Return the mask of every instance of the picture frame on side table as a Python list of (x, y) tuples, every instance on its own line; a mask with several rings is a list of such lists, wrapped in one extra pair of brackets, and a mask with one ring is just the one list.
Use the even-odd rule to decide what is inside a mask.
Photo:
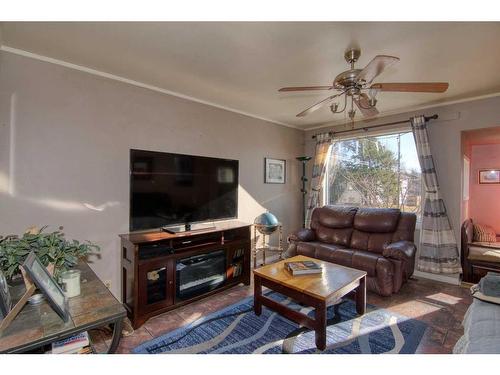
[(274, 184), (284, 184), (286, 180), (286, 160), (279, 159), (265, 158), (265, 177), (264, 182)]
[(33, 282), (42, 292), (46, 297), (51, 306), (62, 319), (66, 322), (68, 321), (70, 317), (67, 298), (59, 285), (39, 259), (33, 251), (28, 256), (23, 264), (24, 269)]
[(480, 171), (479, 169), (479, 174), (478, 178), (479, 180), (479, 184), (500, 184), (500, 169), (481, 169)]
[(11, 310), (12, 306), (12, 301), (10, 293), (6, 278), (2, 271), (0, 269), (0, 321), (4, 319)]

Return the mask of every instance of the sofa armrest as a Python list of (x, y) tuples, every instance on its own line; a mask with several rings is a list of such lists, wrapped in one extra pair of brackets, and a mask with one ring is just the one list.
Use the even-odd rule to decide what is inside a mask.
[(299, 241), (306, 242), (314, 241), (316, 238), (315, 232), (312, 230), (308, 228), (303, 228), (291, 233), (288, 237), (288, 241), (290, 242), (291, 241), (295, 242)]
[(416, 247), (414, 243), (409, 241), (398, 241), (388, 245), (384, 247), (383, 252), (383, 256), (389, 258), (401, 260), (406, 261), (411, 260), (415, 257)]

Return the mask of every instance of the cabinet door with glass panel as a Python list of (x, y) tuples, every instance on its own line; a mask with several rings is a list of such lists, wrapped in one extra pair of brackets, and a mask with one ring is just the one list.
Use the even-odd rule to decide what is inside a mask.
[(169, 306), (173, 304), (174, 288), (174, 269), (175, 263), (172, 259), (166, 260), (162, 260), (160, 259), (156, 261), (149, 261), (139, 265), (138, 276), (140, 301), (139, 302), (139, 308), (143, 313), (156, 310), (160, 308)]

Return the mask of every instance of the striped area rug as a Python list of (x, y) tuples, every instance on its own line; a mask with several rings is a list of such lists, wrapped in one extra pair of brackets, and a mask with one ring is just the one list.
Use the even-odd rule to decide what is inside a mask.
[[(264, 307), (259, 317), (253, 313), (253, 298), (249, 297), (237, 303), (198, 320), (188, 325), (144, 343), (134, 349), (133, 353), (147, 354), (216, 353), (256, 354), (289, 353), (338, 353), (342, 354), (359, 353), (369, 354), (394, 353), (414, 353), (426, 328), (426, 323), (408, 318), (368, 304), (366, 314), (360, 317), (356, 314), (354, 301), (346, 300), (328, 308), (327, 349), (321, 352), (315, 348), (314, 332), (295, 323)], [(302, 306), (280, 294), (272, 292), (268, 296), (306, 314), (314, 315), (312, 308)]]

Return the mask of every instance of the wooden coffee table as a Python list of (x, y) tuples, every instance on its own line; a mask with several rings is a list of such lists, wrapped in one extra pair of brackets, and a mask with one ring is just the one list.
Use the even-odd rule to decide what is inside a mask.
[[(358, 314), (363, 315), (366, 309), (366, 272), (303, 256), (296, 256), (286, 260), (264, 266), (254, 270), (254, 309), (256, 316), (261, 314), (263, 305), (279, 313), (285, 317), (315, 331), (315, 338), (317, 349), (324, 350), (326, 346), (326, 310), (329, 305), (333, 304), (341, 298), (353, 291), (355, 292), (356, 309)], [(299, 302), (315, 308), (315, 319), (310, 317), (262, 295), (262, 286), (278, 292)], [(306, 260), (315, 262), (321, 265), (324, 271), (320, 274), (293, 276), (284, 267), (285, 262)]]

